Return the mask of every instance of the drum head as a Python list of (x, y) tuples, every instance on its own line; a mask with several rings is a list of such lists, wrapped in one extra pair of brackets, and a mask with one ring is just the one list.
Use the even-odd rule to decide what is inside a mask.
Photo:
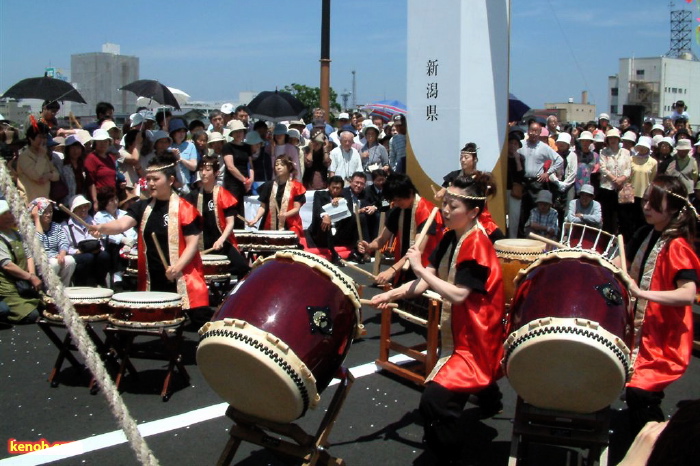
[(85, 287), (65, 287), (65, 294), (71, 301), (81, 303), (107, 303), (114, 294), (113, 290), (105, 288)]
[[(243, 321), (227, 318), (225, 321), (209, 322), (199, 331), (202, 339), (197, 351), (197, 363), (206, 381), (217, 393), (223, 399), (236, 409), (252, 416), (279, 423), (289, 423), (302, 416), (309, 407), (315, 406), (319, 399), (316, 389), (316, 382), (310, 371), (286, 344), (273, 336)], [(242, 377), (231, 376), (232, 374), (246, 374)]]
[(207, 254), (201, 256), (203, 263), (228, 263), (229, 261), (228, 256), (224, 255), (212, 254)]
[(518, 394), (528, 403), (540, 408), (582, 413), (591, 413), (607, 407), (618, 397), (625, 386), (628, 368), (629, 352), (623, 342), (594, 323), (578, 321), (574, 319), (550, 319), (545, 325), (530, 323), (511, 335), (506, 343), (505, 370), (510, 383)]

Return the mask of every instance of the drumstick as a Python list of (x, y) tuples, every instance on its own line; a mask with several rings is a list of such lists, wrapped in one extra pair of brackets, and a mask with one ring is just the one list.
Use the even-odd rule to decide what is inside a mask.
[(58, 207), (72, 218), (78, 223), (84, 227), (88, 229), (92, 229), (95, 225), (91, 225), (86, 222), (76, 214), (75, 213), (71, 211), (62, 204), (58, 204)]
[[(439, 207), (434, 207), (430, 214), (421, 231), (417, 237), (415, 243), (414, 243), (420, 250), (421, 244), (428, 233), (429, 229), (433, 222), (439, 210)], [(410, 266), (410, 262), (407, 260), (402, 267), (404, 271), (408, 270)]]
[(155, 232), (152, 232), (152, 238), (154, 242), (157, 251), (163, 265), (166, 270), (169, 266), (163, 251), (159, 243)]
[(533, 233), (529, 233), (529, 237), (543, 242), (549, 245), (562, 249), (566, 249), (567, 247), (566, 245), (539, 235)]
[(345, 266), (346, 266), (370, 278), (375, 281), (376, 281), (377, 277), (371, 273), (353, 264), (341, 259), (341, 263)]
[(200, 255), (206, 255), (210, 253), (216, 249), (212, 247), (212, 248), (207, 249), (201, 252)]
[[(373, 306), (373, 305), (369, 299), (360, 299), (360, 303), (363, 305), (368, 305)], [(387, 303), (387, 307), (392, 308), (398, 308), (398, 304), (396, 303)]]
[[(247, 220), (247, 219), (239, 214), (236, 214), (236, 218), (244, 222), (245, 225), (248, 225)], [(252, 226), (252, 228), (257, 228), (256, 226)]]
[(626, 255), (623, 236), (621, 234), (617, 236), (618, 245), (618, 249), (620, 260), (620, 268), (622, 271), (623, 275), (628, 275), (626, 260)]
[(355, 206), (354, 210), (354, 214), (356, 219), (357, 230), (358, 236), (358, 241), (363, 241), (362, 229), (360, 219), (359, 206)]
[[(378, 275), (380, 273), (381, 265), (382, 253), (381, 248), (377, 248), (375, 252), (375, 260), (374, 267), (373, 271), (374, 275)], [(380, 213), (379, 227), (378, 231), (380, 231), (380, 237), (383, 232), (385, 225), (385, 219), (386, 215), (385, 211)]]

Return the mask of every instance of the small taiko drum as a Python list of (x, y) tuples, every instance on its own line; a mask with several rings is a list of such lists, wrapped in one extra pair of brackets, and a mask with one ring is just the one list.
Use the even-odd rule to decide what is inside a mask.
[(293, 231), (281, 230), (261, 230), (256, 232), (251, 232), (251, 243), (249, 249), (252, 251), (276, 251), (288, 249), (295, 249), (299, 247), (299, 239)]
[(227, 256), (223, 255), (209, 254), (201, 256), (203, 267), (203, 271), (206, 283), (210, 283), (214, 281), (225, 279), (230, 279), (229, 266), (230, 268), (230, 262)]
[[(109, 306), (109, 302), (114, 293), (111, 289), (87, 287), (65, 287), (65, 296), (70, 300), (81, 319), (85, 321), (103, 321), (108, 319), (110, 313)], [(56, 306), (54, 300), (47, 296), (43, 299), (46, 306), (43, 314), (47, 319), (55, 321), (63, 321), (63, 317)]]
[(184, 320), (182, 309), (182, 300), (179, 294), (175, 293), (147, 291), (145, 292), (127, 292), (114, 294), (109, 302), (112, 313), (109, 318), (109, 322), (115, 326), (136, 328), (176, 326)]
[(252, 243), (252, 239), (253, 235), (250, 231), (243, 229), (234, 229), (233, 231), (236, 241), (238, 245), (238, 250), (241, 252), (245, 252), (249, 250)]
[(569, 249), (548, 252), (516, 277), (517, 289), (511, 310), (510, 334), (505, 343), (504, 370), (516, 393), (528, 403), (540, 408), (582, 413), (590, 413), (605, 408), (617, 398), (624, 387), (631, 370), (630, 350), (633, 344), (633, 316), (629, 307), (628, 278), (616, 267), (596, 253)]
[(528, 267), (540, 257), (545, 252), (546, 244), (538, 240), (526, 239), (501, 239), (494, 242), (494, 248), (502, 269), (505, 303), (509, 304), (513, 298), (515, 293), (515, 286), (514, 281), (519, 271)]
[(561, 242), (569, 248), (581, 249), (596, 252), (610, 260), (618, 254), (618, 246), (614, 236), (604, 231), (594, 227), (582, 224), (574, 223), (564, 223), (562, 230), (562, 238)]
[(252, 416), (279, 423), (288, 423), (302, 416), (319, 402), (321, 393), (332, 380), (350, 348), (359, 320), (360, 300), (353, 281), (329, 262), (313, 254), (296, 250), (285, 250), (255, 262), (252, 271), (240, 282), (223, 303), (212, 319), (199, 330), (200, 342), (197, 352), (197, 363), (205, 379), (215, 392), (236, 409)]

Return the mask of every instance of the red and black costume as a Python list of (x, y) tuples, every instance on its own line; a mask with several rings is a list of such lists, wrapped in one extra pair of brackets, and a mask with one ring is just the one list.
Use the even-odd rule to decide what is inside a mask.
[[(430, 258), (430, 267), (436, 270), (439, 278), (450, 283), (470, 290), (468, 297), (461, 303), (444, 302), (441, 315), (442, 355), (431, 374), (426, 379), (426, 388), (421, 398), (420, 409), (425, 421), (425, 438), (432, 450), (446, 459), (458, 456), (469, 435), (480, 436), (475, 430), (477, 420), (489, 416), (501, 409), (501, 394), (495, 382), (502, 376), (501, 361), (503, 355), (505, 302), (501, 270), (495, 251), (483, 227), (478, 223), (459, 239), (454, 231), (448, 231)], [(471, 393), (480, 398), (480, 409), (471, 420), (463, 410)]]
[(208, 291), (204, 278), (201, 258), (198, 251), (174, 283), (169, 281), (165, 274), (165, 269), (158, 255), (152, 235), (155, 232), (159, 244), (171, 264), (175, 264), (186, 247), (185, 236), (201, 234), (201, 217), (193, 205), (173, 193), (169, 200), (148, 199), (135, 202), (126, 213), (137, 221), (138, 226), (138, 291), (161, 291), (178, 293), (183, 299), (183, 309), (195, 308), (209, 305)]
[(279, 185), (276, 181), (269, 181), (263, 184), (259, 189), (259, 201), (266, 206), (265, 212), (262, 218), (261, 225), (261, 229), (266, 230), (287, 230), (294, 231), (296, 235), (300, 238), (304, 237), (302, 220), (298, 212), (294, 215), (285, 219), (284, 224), (280, 224), (278, 217), (279, 212), (288, 212), (294, 208), (294, 203), (298, 202), (303, 205), (306, 201), (305, 194), (306, 190), (300, 182), (291, 179), (288, 181)]
[[(638, 431), (649, 421), (662, 421), (666, 419), (659, 405), (664, 395), (663, 390), (674, 381), (681, 377), (688, 367), (691, 357), (693, 342), (693, 321), (692, 306), (668, 306), (638, 298), (636, 303), (635, 328), (634, 372), (628, 385), (626, 398), (633, 430)], [(633, 258), (630, 274), (643, 290), (665, 291), (676, 290), (678, 281), (691, 280), (697, 284), (700, 271), (700, 261), (688, 241), (681, 237), (669, 239), (661, 236), (661, 232), (654, 230), (650, 227), (644, 227), (636, 233), (627, 248), (628, 256)]]

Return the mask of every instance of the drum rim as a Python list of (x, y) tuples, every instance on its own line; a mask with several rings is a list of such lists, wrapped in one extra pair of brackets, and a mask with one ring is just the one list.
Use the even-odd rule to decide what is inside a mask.
[(607, 330), (597, 322), (589, 319), (549, 317), (550, 318), (536, 319), (523, 325), (509, 335), (504, 344), (504, 354), (502, 362), (503, 367), (507, 374), (508, 361), (514, 352), (523, 344), (532, 339), (540, 336), (573, 334), (586, 337), (599, 343), (616, 357), (621, 364), (628, 379), (631, 375), (632, 370), (631, 359), (631, 351), (627, 344), (617, 336)]
[[(245, 321), (231, 318), (227, 318), (222, 320), (205, 323), (198, 332), (200, 336), (199, 349), (208, 345), (204, 341), (212, 337), (221, 337), (235, 341), (258, 350), (256, 354), (265, 356), (286, 374), (297, 389), (301, 398), (302, 406), (302, 411), (297, 418), (302, 417), (309, 408), (315, 408), (321, 400), (316, 384), (316, 380), (313, 374), (306, 365), (288, 345), (284, 352), (277, 343), (280, 342), (286, 346), (285, 342), (272, 334), (256, 327)], [(200, 370), (204, 372), (204, 368), (200, 366)]]
[[(155, 307), (160, 308), (174, 308), (182, 306), (182, 298), (179, 294), (175, 293), (155, 291), (128, 291), (114, 294), (109, 302), (109, 306), (115, 308), (120, 309), (128, 306), (130, 307), (135, 305), (146, 306), (145, 308), (151, 308)], [(125, 300), (125, 295), (148, 296), (152, 296), (156, 293), (160, 293), (162, 297), (170, 297), (170, 300), (152, 301), (154, 300), (132, 299)], [(177, 296), (177, 302), (175, 299)]]
[(563, 248), (546, 252), (542, 254), (526, 268), (519, 271), (514, 279), (514, 283), (516, 290), (519, 286), (521, 281), (535, 268), (543, 264), (563, 259), (578, 259), (582, 258), (594, 262), (610, 271), (628, 288), (632, 282), (630, 277), (608, 259), (600, 254), (592, 251), (584, 250), (577, 248)]

